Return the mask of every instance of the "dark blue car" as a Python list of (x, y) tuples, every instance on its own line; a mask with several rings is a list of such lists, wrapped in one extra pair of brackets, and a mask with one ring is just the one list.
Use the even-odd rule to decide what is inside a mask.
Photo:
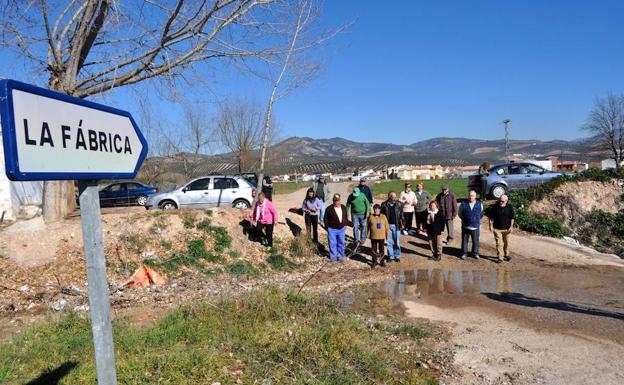
[(137, 205), (144, 206), (146, 203), (149, 195), (157, 193), (158, 189), (155, 187), (145, 185), (135, 182), (120, 182), (108, 185), (99, 191), (100, 205), (105, 206)]

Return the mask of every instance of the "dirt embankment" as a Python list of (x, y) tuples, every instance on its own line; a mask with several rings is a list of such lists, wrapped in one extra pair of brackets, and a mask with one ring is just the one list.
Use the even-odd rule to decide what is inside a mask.
[(559, 222), (566, 233), (575, 238), (583, 244), (590, 246), (599, 251), (618, 255), (624, 259), (624, 180), (613, 179), (607, 182), (588, 181), (565, 183), (540, 201), (534, 201), (528, 209), (532, 214)]
[(563, 184), (552, 193), (540, 201), (534, 201), (528, 210), (534, 214), (561, 221), (564, 226), (573, 233), (578, 226), (585, 218), (588, 213), (597, 210), (601, 210), (606, 212), (615, 213), (624, 208), (624, 199), (621, 198), (624, 193), (624, 181), (613, 180), (608, 182), (597, 182), (593, 181), (575, 182)]
[[(180, 294), (185, 290), (189, 292), (212, 287), (217, 291), (225, 285), (239, 286), (238, 277), (243, 280), (250, 275), (265, 279), (268, 272), (280, 275), (281, 269), (274, 269), (267, 261), (269, 254), (259, 243), (248, 240), (240, 223), (248, 212), (234, 209), (156, 211), (148, 212), (141, 208), (108, 209), (102, 217), (104, 246), (113, 306), (117, 303), (138, 305), (153, 302), (175, 303), (181, 299)], [(0, 232), (0, 314), (24, 311), (36, 312), (48, 308), (79, 308), (87, 306), (87, 286), (81, 226), (79, 216), (60, 223), (46, 225), (40, 218), (16, 223)], [(153, 287), (140, 290), (116, 291), (141, 264), (147, 264), (167, 276), (167, 284), (155, 292)], [(294, 265), (301, 266), (292, 275), (303, 274), (306, 268), (313, 269), (312, 265), (304, 267), (303, 255), (292, 255), (288, 240), (292, 238), (288, 226), (277, 226), (275, 233), (277, 253)], [(233, 269), (234, 274), (222, 274)]]

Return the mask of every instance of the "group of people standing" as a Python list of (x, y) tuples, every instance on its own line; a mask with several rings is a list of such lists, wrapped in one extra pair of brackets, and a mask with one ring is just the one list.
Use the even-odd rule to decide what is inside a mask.
[[(331, 194), (325, 178), (321, 177), (308, 189), (302, 205), (307, 230), (314, 242), (318, 242), (318, 227), (321, 223), (328, 232), (329, 256), (332, 261), (341, 261), (345, 260), (346, 242), (346, 228), (352, 223), (355, 248), (370, 239), (371, 245), (373, 268), (378, 264), (384, 266), (387, 261), (399, 263), (401, 255), (401, 235), (426, 235), (429, 241), (433, 260), (441, 260), (444, 243), (451, 243), (454, 238), (454, 221), (458, 216), (461, 221), (461, 259), (468, 257), (468, 243), (472, 243), (471, 253), (474, 258), (479, 259), (480, 225), (484, 210), (482, 202), (476, 199), (476, 191), (470, 191), (468, 200), (458, 204), (455, 194), (450, 191), (448, 185), (443, 185), (440, 193), (433, 197), (424, 188), (422, 183), (418, 183), (416, 191), (412, 191), (412, 184), (408, 182), (398, 198), (396, 192), (389, 192), (387, 200), (380, 204), (373, 204), (372, 191), (363, 178), (348, 197), (345, 205), (340, 194)], [(509, 249), (509, 236), (513, 230), (514, 213), (506, 195), (488, 209), (489, 227), (494, 234), (497, 247), (498, 262), (511, 260)], [(325, 202), (331, 195), (331, 204), (326, 207)], [(446, 242), (443, 236), (446, 231)]]
[[(471, 242), (471, 256), (480, 259), (479, 252), (481, 219), (485, 212), (483, 203), (478, 199), (475, 191), (470, 191), (467, 200), (459, 204), (454, 193), (450, 191), (448, 185), (443, 185), (440, 192), (433, 198), (420, 182), (414, 192), (411, 182), (405, 183), (405, 187), (398, 197), (395, 191), (389, 192), (385, 201), (380, 204), (374, 203), (372, 191), (363, 178), (354, 188), (344, 204), (341, 194), (332, 194), (325, 178), (321, 176), (307, 191), (301, 207), (304, 216), (306, 231), (315, 243), (319, 243), (318, 228), (321, 224), (327, 231), (330, 260), (335, 261), (344, 261), (346, 254), (346, 230), (349, 225), (353, 225), (354, 251), (370, 238), (373, 268), (379, 264), (383, 266), (388, 262), (401, 262), (401, 235), (425, 235), (429, 242), (433, 260), (440, 261), (445, 243), (451, 243), (454, 238), (454, 222), (458, 216), (461, 222), (461, 260), (468, 257), (468, 246)], [(503, 196), (487, 210), (490, 231), (494, 234), (497, 250), (497, 262), (510, 261), (509, 239), (513, 229), (515, 217), (507, 195)], [(273, 229), (278, 220), (277, 210), (265, 192), (259, 194), (252, 213), (252, 223), (262, 235), (261, 242), (269, 248), (273, 247)], [(331, 198), (331, 204), (325, 204)]]

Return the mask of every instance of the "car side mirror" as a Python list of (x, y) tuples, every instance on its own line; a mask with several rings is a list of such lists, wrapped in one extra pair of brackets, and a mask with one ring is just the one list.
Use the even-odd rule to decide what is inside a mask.
[(186, 193), (188, 191), (188, 187), (184, 187), (182, 190), (183, 193)]

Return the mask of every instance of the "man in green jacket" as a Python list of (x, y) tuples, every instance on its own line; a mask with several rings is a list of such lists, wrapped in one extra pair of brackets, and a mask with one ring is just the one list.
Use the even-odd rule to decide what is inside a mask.
[(359, 188), (355, 187), (348, 198), (346, 208), (347, 206), (347, 211), (351, 213), (351, 220), (353, 224), (355, 242), (365, 243), (366, 239), (367, 220), (370, 208), (370, 203), (365, 195), (361, 192)]

